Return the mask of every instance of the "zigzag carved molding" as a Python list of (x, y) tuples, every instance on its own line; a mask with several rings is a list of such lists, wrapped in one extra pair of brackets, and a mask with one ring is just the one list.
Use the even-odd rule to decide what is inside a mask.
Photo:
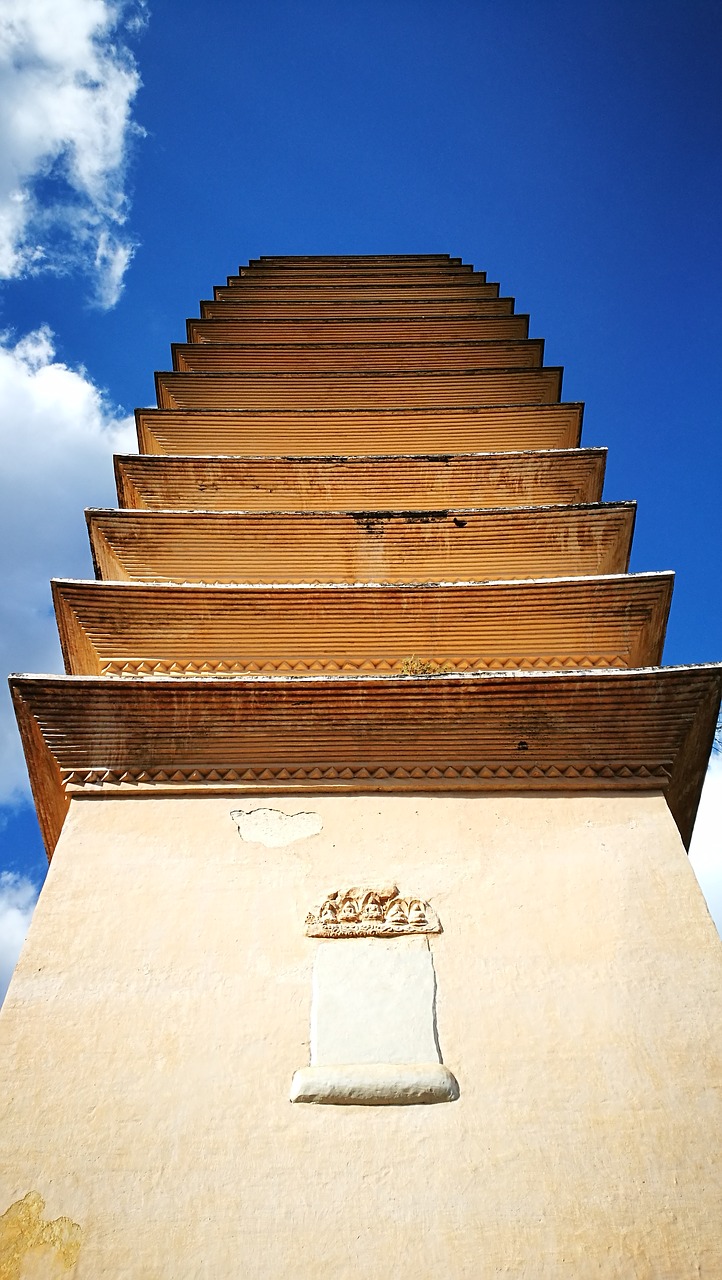
[[(241, 674), (304, 674), (366, 672), (386, 672), (398, 674), (402, 671), (402, 660), (380, 660), (346, 658), (342, 661), (324, 658), (309, 658), (303, 660), (215, 661), (194, 662), (131, 660), (121, 662), (113, 661), (102, 664), (100, 674), (104, 676), (135, 678), (142, 676), (235, 676)], [(448, 663), (453, 671), (580, 669), (626, 668), (628, 664), (621, 655), (608, 655), (592, 658), (587, 655), (547, 655), (532, 659), (526, 656), (482, 659), (478, 658), (460, 659), (443, 656), (435, 660), (442, 666)]]
[(671, 777), (667, 765), (657, 762), (629, 764), (623, 762), (583, 761), (561, 767), (530, 761), (528, 765), (513, 762), (485, 765), (438, 765), (421, 763), (411, 768), (386, 769), (382, 767), (309, 765), (305, 767), (260, 764), (246, 769), (200, 767), (188, 768), (107, 770), (99, 769), (63, 771), (63, 783), (68, 790), (133, 788), (142, 787), (231, 786), (294, 784), (369, 784), (390, 782), (415, 784), (428, 782), (437, 786), (445, 782), (461, 784), (498, 782), (505, 784), (551, 782), (562, 785), (604, 781), (650, 784), (656, 779), (663, 787)]

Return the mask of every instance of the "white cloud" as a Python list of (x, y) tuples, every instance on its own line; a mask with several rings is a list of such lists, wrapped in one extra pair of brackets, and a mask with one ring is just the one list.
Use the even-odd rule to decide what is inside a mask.
[(690, 849), (690, 860), (707, 902), (708, 907), (718, 929), (722, 935), (722, 755), (717, 754), (712, 757), (705, 781)]
[[(83, 509), (87, 505), (115, 505), (111, 453), (135, 450), (133, 420), (112, 407), (82, 368), (73, 369), (55, 359), (52, 333), (44, 326), (20, 339), (14, 346), (0, 336), (0, 487), (6, 496), (0, 510), (0, 577), (4, 585), (0, 600), (0, 672), (19, 671), (60, 671), (62, 667), (48, 583), (51, 576), (92, 577)], [(3, 687), (0, 704), (0, 804), (27, 794), (26, 773), (9, 698)]]
[(14, 278), (46, 269), (62, 271), (81, 264), (96, 275), (96, 301), (102, 308), (114, 305), (120, 293), (123, 274), (132, 254), (132, 245), (121, 232), (127, 213), (125, 178), (130, 136), (143, 132), (131, 120), (131, 105), (141, 83), (133, 57), (118, 35), (136, 29), (143, 9), (141, 0), (130, 10), (126, 0), (3, 0), (0, 17), (0, 278)]
[(101, 308), (107, 310), (116, 305), (122, 291), (125, 272), (133, 256), (133, 246), (115, 239), (105, 231), (99, 236), (95, 257), (95, 266), (97, 274), (96, 297)]
[(2, 1003), (20, 951), (27, 932), (38, 895), (38, 888), (26, 877), (8, 871), (0, 873), (0, 1003)]

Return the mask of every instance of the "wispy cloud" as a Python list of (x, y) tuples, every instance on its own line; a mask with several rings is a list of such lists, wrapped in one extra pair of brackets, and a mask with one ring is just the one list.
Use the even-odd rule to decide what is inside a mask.
[(0, 877), (0, 1003), (2, 1003), (20, 951), (27, 932), (38, 895), (38, 888), (27, 878), (11, 872), (1, 872)]
[(5, 496), (0, 509), (0, 578), (4, 582), (0, 603), (0, 671), (4, 672), (0, 700), (0, 804), (28, 793), (25, 770), (4, 677), (6, 671), (50, 671), (62, 669), (48, 582), (51, 576), (92, 576), (82, 510), (84, 506), (113, 504), (112, 453), (135, 449), (133, 421), (111, 405), (82, 368), (72, 369), (55, 358), (53, 335), (45, 326), (12, 343), (0, 334), (0, 486)]
[(141, 131), (131, 118), (131, 106), (141, 83), (136, 65), (123, 37), (139, 27), (144, 11), (141, 0), (131, 6), (121, 0), (4, 0), (0, 13), (0, 278), (14, 278), (45, 270), (64, 271), (81, 266), (93, 276), (95, 300), (103, 309), (113, 306), (121, 293), (124, 272), (134, 248), (123, 229), (127, 215), (126, 171), (130, 138)]

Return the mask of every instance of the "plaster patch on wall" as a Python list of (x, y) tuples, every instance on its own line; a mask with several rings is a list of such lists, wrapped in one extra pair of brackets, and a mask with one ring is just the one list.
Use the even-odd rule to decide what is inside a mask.
[(401, 940), (362, 938), (342, 946), (326, 940), (319, 943), (314, 961), (311, 1022), (311, 1064), (321, 1066), (336, 1064), (425, 1063), (439, 1060), (435, 1029), (436, 980), (431, 953), (426, 937), (412, 937)]
[(82, 1242), (82, 1228), (68, 1217), (63, 1216), (51, 1221), (44, 1219), (45, 1202), (39, 1192), (31, 1191), (23, 1198), (13, 1203), (0, 1218), (0, 1280), (19, 1280), (30, 1274), (47, 1280), (66, 1275), (75, 1267)]
[(245, 842), (259, 843), (269, 848), (279, 848), (321, 833), (323, 824), (320, 815), (314, 812), (285, 813), (279, 809), (271, 808), (256, 808), (251, 810), (233, 810), (230, 815), (236, 824), (241, 838)]
[(408, 936), (399, 938), (356, 938), (340, 946), (336, 941), (324, 940), (318, 946), (314, 963), (311, 1016), (311, 1063), (294, 1074), (290, 1101), (355, 1105), (403, 1105), (452, 1101), (459, 1097), (458, 1083), (441, 1060), (436, 1024), (436, 978), (428, 938)]

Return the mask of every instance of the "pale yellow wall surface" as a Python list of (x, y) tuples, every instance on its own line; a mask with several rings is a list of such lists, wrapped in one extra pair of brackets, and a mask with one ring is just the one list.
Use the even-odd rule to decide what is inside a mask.
[[(33, 1191), (41, 1194), (48, 1231), (6, 1247), (0, 1280), (71, 1275), (86, 1280), (226, 1280), (465, 1277), (717, 1279), (722, 1276), (722, 1032), (722, 949), (663, 799), (655, 796), (296, 797), (75, 800), (71, 808), (0, 1023), (0, 1213)], [(311, 977), (316, 940), (304, 936), (304, 917), (331, 889), (377, 880), (431, 901), (445, 932), (429, 939), (438, 981), (437, 1012), (441, 1055), (460, 1083), (457, 1103), (392, 1108), (293, 1105), (287, 1100), (293, 1071), (308, 1063)], [(242, 841), (229, 812), (256, 806), (320, 813), (322, 831), (283, 848)], [(59, 1218), (71, 1224), (71, 1252), (54, 1249)]]

